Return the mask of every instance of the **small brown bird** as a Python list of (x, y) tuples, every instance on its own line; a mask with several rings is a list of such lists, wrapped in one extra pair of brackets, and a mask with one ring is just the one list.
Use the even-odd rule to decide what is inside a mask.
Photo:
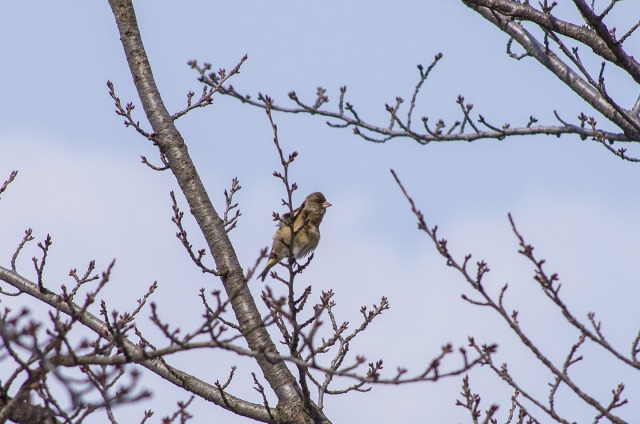
[[(322, 193), (318, 192), (314, 192), (306, 197), (302, 205), (293, 211), (294, 227), (295, 238), (293, 244), (293, 254), (296, 259), (303, 258), (314, 250), (318, 245), (320, 238), (319, 226), (323, 218), (327, 208), (331, 206)], [(258, 278), (264, 281), (270, 269), (283, 259), (289, 256), (289, 246), (291, 243), (291, 232), (290, 223), (292, 218), (290, 213), (286, 213), (282, 218), (278, 229), (274, 235), (272, 247), (268, 262), (265, 268)]]

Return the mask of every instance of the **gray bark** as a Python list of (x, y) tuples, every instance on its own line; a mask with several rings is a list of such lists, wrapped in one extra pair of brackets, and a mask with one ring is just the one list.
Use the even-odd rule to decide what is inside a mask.
[[(269, 416), (267, 410), (263, 405), (251, 403), (235, 397), (227, 393), (223, 397), (218, 388), (199, 379), (170, 366), (165, 366), (160, 359), (139, 362), (142, 366), (168, 381), (188, 391), (235, 413), (263, 422), (273, 422)], [(7, 282), (17, 289), (66, 314), (74, 317), (86, 327), (105, 338), (110, 339), (109, 327), (99, 318), (88, 312), (83, 312), (81, 307), (74, 303), (71, 307), (59, 296), (55, 294), (46, 294), (41, 292), (37, 284), (26, 279), (12, 271), (0, 266), (0, 280)], [(132, 354), (142, 354), (142, 349), (128, 339), (122, 338), (122, 347)]]
[[(154, 140), (168, 160), (170, 168), (174, 175), (205, 238), (214, 259), (224, 287), (228, 295), (234, 294), (231, 302), (233, 310), (245, 338), (251, 350), (259, 352), (278, 352), (262, 322), (262, 319), (245, 281), (244, 273), (225, 230), (222, 220), (215, 210), (201, 181), (187, 150), (184, 140), (176, 128), (170, 113), (166, 109), (154, 80), (151, 68), (143, 46), (133, 6), (130, 0), (109, 0), (119, 31), (122, 44), (136, 88), (147, 117), (154, 131)], [(270, 361), (265, 358), (258, 358), (257, 361), (266, 379), (278, 398), (278, 422), (314, 422), (304, 407), (299, 387), (293, 375), (282, 360)]]
[[(602, 95), (586, 81), (575, 72), (556, 55), (541, 44), (538, 40), (519, 24), (509, 17), (483, 6), (485, 4), (492, 6), (496, 3), (504, 3), (497, 0), (463, 0), (463, 3), (478, 13), (513, 38), (524, 48), (526, 52), (548, 69), (584, 100), (611, 121), (620, 127), (630, 139), (638, 139), (638, 131), (634, 125), (629, 122), (630, 112), (625, 117)], [(640, 122), (634, 122), (637, 126)]]

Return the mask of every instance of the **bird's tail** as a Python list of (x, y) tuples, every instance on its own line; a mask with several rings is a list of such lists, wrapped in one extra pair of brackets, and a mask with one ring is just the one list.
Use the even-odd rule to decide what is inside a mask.
[(270, 270), (277, 262), (275, 259), (270, 258), (265, 268), (262, 272), (258, 277), (262, 281), (264, 282), (266, 277)]
[(267, 274), (269, 270), (269, 267), (266, 267), (263, 271), (258, 277), (262, 281), (264, 282)]

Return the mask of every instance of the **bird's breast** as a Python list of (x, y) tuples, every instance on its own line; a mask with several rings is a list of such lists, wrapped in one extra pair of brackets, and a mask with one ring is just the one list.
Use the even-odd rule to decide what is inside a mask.
[(300, 258), (304, 257), (314, 250), (318, 245), (320, 238), (320, 234), (318, 228), (314, 226), (308, 226), (304, 227), (296, 237), (294, 244), (294, 255), (296, 258)]

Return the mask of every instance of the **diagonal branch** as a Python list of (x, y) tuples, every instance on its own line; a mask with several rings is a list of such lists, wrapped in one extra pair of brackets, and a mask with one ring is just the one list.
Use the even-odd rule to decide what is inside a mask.
[[(390, 171), (411, 206), (412, 211), (418, 220), (418, 229), (425, 232), (434, 243), (438, 251), (447, 261), (447, 265), (458, 271), (472, 288), (478, 292), (484, 299), (482, 306), (490, 307), (500, 315), (522, 342), (536, 357), (543, 365), (580, 398), (612, 422), (618, 424), (625, 424), (622, 419), (610, 413), (611, 408), (607, 408), (583, 391), (574, 381), (570, 379), (566, 372), (567, 365), (562, 369), (553, 364), (525, 333), (522, 329), (517, 319), (517, 310), (510, 315), (501, 303), (506, 287), (502, 290), (498, 302), (486, 291), (482, 282), (482, 276), (490, 270), (484, 261), (479, 262), (477, 274), (475, 278), (468, 272), (466, 266), (471, 256), (467, 255), (461, 265), (450, 253), (445, 239), (438, 239), (436, 234), (437, 226), (430, 229), (427, 225), (423, 214), (417, 208), (414, 202), (393, 170)], [(484, 347), (480, 348), (471, 339), (471, 345), (485, 358), (485, 362), (505, 381), (535, 403), (556, 420), (555, 413), (552, 408), (546, 408), (527, 395), (513, 380), (506, 370), (506, 364), (500, 370), (491, 363), (491, 351)], [(552, 286), (553, 281), (557, 280), (556, 274), (545, 280), (538, 273), (536, 277), (546, 291), (553, 290), (556, 294), (559, 289)], [(533, 247), (525, 245), (520, 253), (527, 255)]]
[(550, 31), (566, 36), (582, 43), (590, 47), (594, 53), (606, 60), (620, 66), (614, 54), (603, 40), (594, 33), (583, 26), (576, 25), (557, 18), (549, 13), (545, 13), (534, 8), (527, 2), (523, 3), (507, 0), (463, 0), (467, 6), (473, 5), (477, 7), (484, 7), (515, 19), (532, 22), (544, 29)]
[(584, 0), (572, 0), (582, 15), (585, 21), (595, 32), (599, 37), (613, 53), (616, 59), (616, 63), (628, 72), (639, 85), (640, 83), (640, 64), (631, 56), (627, 55), (620, 42), (618, 42), (599, 16), (594, 12)]
[(640, 134), (632, 124), (611, 105), (609, 101), (567, 65), (555, 54), (548, 49), (521, 25), (509, 17), (486, 7), (480, 6), (476, 3), (482, 3), (478, 0), (462, 0), (465, 4), (517, 41), (528, 53), (560, 79), (585, 101), (622, 129), (627, 136), (632, 139), (640, 139)]
[[(225, 393), (226, 402), (215, 387), (197, 378), (170, 366), (160, 358), (139, 362), (144, 367), (168, 381), (188, 391), (235, 413), (263, 422), (273, 422), (262, 405), (254, 404), (232, 396)], [(100, 319), (74, 303), (70, 302), (64, 302), (61, 296), (54, 294), (48, 294), (40, 292), (38, 285), (3, 267), (0, 267), (0, 280), (4, 281), (44, 303), (70, 316), (100, 336), (111, 341), (112, 335), (107, 324)], [(121, 343), (121, 347), (131, 356), (144, 354), (142, 349), (125, 337), (121, 337), (117, 340)]]
[[(136, 88), (147, 117), (155, 134), (154, 140), (162, 153), (168, 158), (169, 165), (189, 205), (190, 210), (202, 232), (215, 261), (217, 270), (221, 275), (221, 279), (227, 294), (235, 293), (232, 299), (232, 307), (241, 329), (253, 329), (243, 335), (252, 351), (276, 352), (276, 347), (263, 324), (262, 319), (245, 281), (244, 273), (227, 234), (223, 221), (214, 208), (187, 150), (184, 140), (174, 124), (174, 119), (165, 107), (154, 79), (152, 70), (143, 45), (134, 10), (131, 0), (109, 0), (119, 31), (122, 44)], [(280, 410), (286, 414), (304, 410), (300, 396), (300, 390), (293, 375), (282, 360), (269, 361), (263, 358), (256, 358), (266, 379), (278, 398)], [(264, 418), (264, 407), (260, 405), (260, 416)]]

